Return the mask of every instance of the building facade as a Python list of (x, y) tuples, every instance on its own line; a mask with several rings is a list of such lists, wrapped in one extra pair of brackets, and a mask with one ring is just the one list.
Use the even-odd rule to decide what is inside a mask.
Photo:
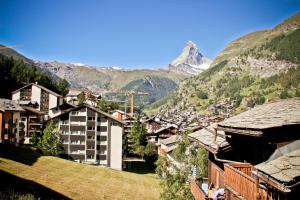
[(51, 109), (56, 107), (62, 104), (63, 102), (63, 97), (60, 95), (36, 83), (31, 83), (17, 90), (12, 92), (12, 100), (19, 101), (20, 105), (26, 105), (31, 102), (33, 102), (37, 104), (37, 105), (36, 109), (39, 111), (44, 112), (46, 118), (51, 117), (49, 118), (53, 117), (51, 110)]
[(124, 133), (124, 126), (123, 122), (107, 114), (87, 105), (81, 105), (81, 106), (71, 109), (52, 119), (58, 123), (61, 132), (63, 141), (64, 155), (68, 158), (76, 161), (106, 166), (114, 169), (121, 170), (125, 167), (123, 163), (123, 155), (125, 155), (126, 147), (126, 137)]
[(19, 143), (20, 139), (24, 136), (24, 125), (25, 124), (20, 121), (20, 116), (23, 111), (24, 113), (24, 110), (17, 104), (13, 101), (8, 99), (0, 99), (0, 143)]

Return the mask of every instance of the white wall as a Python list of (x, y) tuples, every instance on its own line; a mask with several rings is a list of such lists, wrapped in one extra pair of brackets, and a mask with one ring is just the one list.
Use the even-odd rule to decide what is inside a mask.
[(17, 92), (13, 94), (12, 95), (12, 100), (20, 100), (20, 91)]
[(111, 142), (110, 163), (110, 167), (114, 169), (121, 170), (122, 170), (122, 141), (123, 129), (120, 125), (116, 126), (117, 125), (112, 125), (111, 128)]
[(32, 101), (36, 101), (39, 105), (39, 109), (37, 110), (40, 110), (40, 106), (41, 100), (40, 102), (41, 98), (41, 88), (38, 87), (34, 85), (32, 85), (32, 94), (31, 99)]
[(50, 94), (49, 95), (49, 109), (59, 106), (57, 104), (57, 99), (58, 97), (54, 95)]

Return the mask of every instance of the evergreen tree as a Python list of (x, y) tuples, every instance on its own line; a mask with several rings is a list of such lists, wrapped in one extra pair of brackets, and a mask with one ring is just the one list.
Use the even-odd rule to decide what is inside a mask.
[(38, 144), (41, 138), (39, 135), (39, 133), (38, 135), (36, 131), (34, 131), (30, 140), (30, 144), (31, 143), (33, 147), (38, 147)]
[(59, 130), (56, 124), (55, 125), (52, 121), (50, 122), (49, 122), (43, 133), (43, 135), (39, 143), (38, 144), (38, 148), (42, 150), (42, 152), (46, 155), (58, 156), (61, 152), (62, 154), (62, 141), (60, 135)]

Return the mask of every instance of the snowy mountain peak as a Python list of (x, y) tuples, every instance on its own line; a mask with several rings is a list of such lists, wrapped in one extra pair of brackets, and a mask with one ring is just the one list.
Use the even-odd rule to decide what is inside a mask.
[(196, 44), (192, 41), (188, 41), (186, 45), (183, 49), (180, 55), (172, 62), (170, 66), (173, 70), (186, 72), (186, 73), (194, 75), (198, 74), (204, 70), (208, 68), (211, 62), (209, 59), (204, 57), (199, 51)]

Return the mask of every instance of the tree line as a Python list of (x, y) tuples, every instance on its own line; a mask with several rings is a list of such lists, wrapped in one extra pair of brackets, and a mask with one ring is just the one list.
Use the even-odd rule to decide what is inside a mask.
[(15, 60), (11, 57), (7, 57), (0, 54), (0, 82), (1, 88), (0, 93), (0, 97), (5, 98), (11, 98), (11, 92), (20, 88), (30, 83), (34, 82), (38, 82), (38, 84), (43, 86), (55, 92), (65, 96), (68, 92), (69, 83), (65, 79), (61, 79), (53, 80), (52, 76), (51, 76), (50, 72), (45, 72), (37, 69), (37, 67), (33, 65), (25, 64), (23, 60)]

